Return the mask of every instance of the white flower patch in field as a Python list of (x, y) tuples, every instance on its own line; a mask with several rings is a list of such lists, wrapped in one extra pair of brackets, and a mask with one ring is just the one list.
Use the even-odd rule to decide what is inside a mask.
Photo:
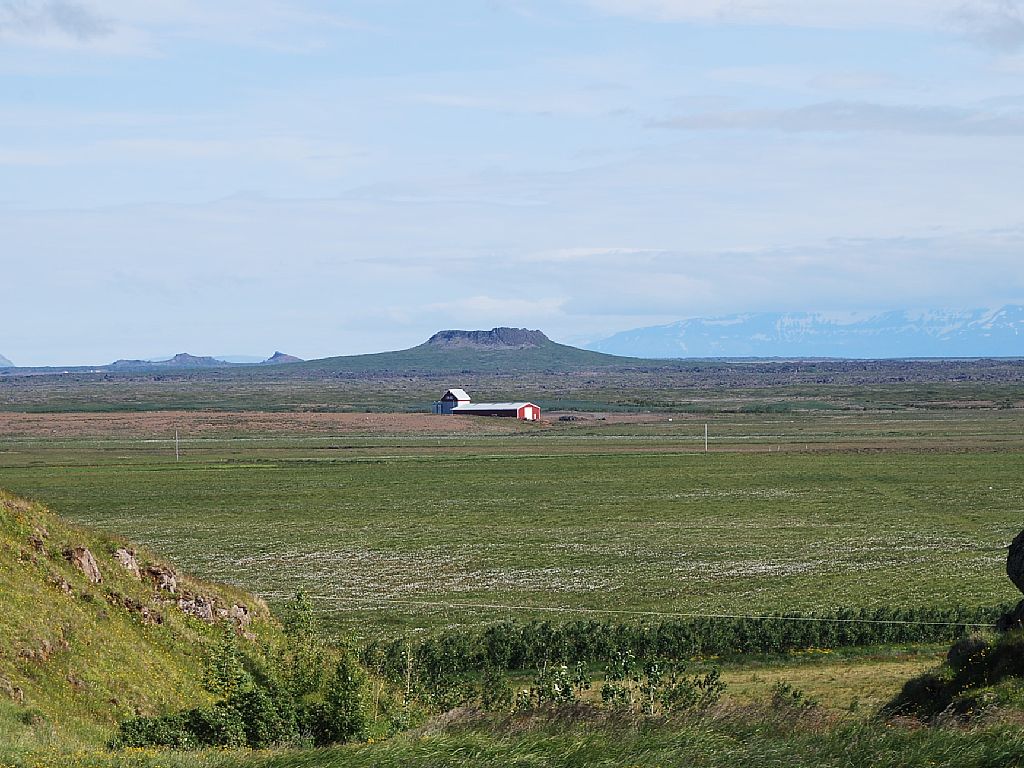
[[(622, 587), (615, 569), (575, 568), (560, 566), (514, 567), (481, 567), (479, 547), (442, 548), (438, 547), (410, 554), (367, 549), (340, 549), (257, 553), (234, 561), (234, 566), (256, 572), (272, 572), (281, 583), (304, 582), (315, 594), (369, 604), (375, 600), (425, 595), (521, 591), (567, 593), (605, 591)], [(265, 597), (288, 597), (272, 589), (262, 591)]]
[(732, 489), (718, 489), (706, 488), (680, 493), (671, 494), (666, 498), (675, 499), (697, 499), (701, 500), (723, 498), (733, 499), (738, 498), (749, 498), (770, 500), (798, 498), (812, 493), (812, 489), (772, 488)]
[(582, 570), (559, 567), (536, 568), (485, 569), (460, 573), (451, 581), (443, 585), (448, 592), (470, 592), (479, 590), (520, 591), (533, 591), (567, 593), (603, 591), (620, 587), (621, 583), (609, 574), (599, 575), (592, 569)]
[(710, 581), (729, 578), (762, 577), (783, 577), (823, 571), (832, 565), (829, 561), (824, 560), (808, 561), (744, 560), (740, 561), (692, 561), (674, 569), (675, 576), (680, 579)]
[(961, 536), (936, 536), (914, 531), (899, 531), (880, 537), (868, 537), (846, 538), (836, 542), (837, 549), (849, 553), (871, 553), (882, 552), (886, 553), (924, 551), (938, 551), (959, 552), (977, 550), (985, 546), (981, 542)]

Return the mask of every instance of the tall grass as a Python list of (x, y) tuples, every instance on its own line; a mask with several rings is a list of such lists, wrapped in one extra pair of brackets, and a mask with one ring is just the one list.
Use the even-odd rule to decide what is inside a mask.
[(944, 766), (951, 768), (1013, 768), (1024, 764), (1024, 734), (1019, 727), (1000, 726), (972, 729), (911, 728), (860, 721), (827, 719), (814, 710), (795, 712), (764, 705), (722, 709), (711, 717), (692, 717), (661, 721), (634, 721), (597, 718), (578, 710), (565, 714), (500, 718), (479, 718), (393, 738), (386, 742), (312, 751), (170, 753), (144, 752), (58, 756), (0, 754), (0, 764), (23, 768), (56, 765), (72, 768), (308, 768), (362, 768), (492, 768), (497, 765), (524, 768), (590, 768), (598, 766), (737, 768), (752, 766), (775, 766), (781, 768), (908, 768)]

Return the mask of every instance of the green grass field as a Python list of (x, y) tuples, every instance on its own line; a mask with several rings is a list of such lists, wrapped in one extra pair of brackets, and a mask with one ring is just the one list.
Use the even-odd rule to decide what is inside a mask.
[(624, 619), (649, 613), (759, 613), (863, 606), (986, 605), (1017, 599), (1003, 572), (1006, 546), (1024, 523), (1024, 414), (1019, 410), (931, 410), (920, 412), (733, 414), (712, 419), (712, 453), (703, 454), (703, 419), (653, 418), (643, 423), (588, 422), (533, 428), (512, 425), (494, 434), (352, 434), (251, 433), (240, 427), (184, 442), (179, 464), (167, 435), (0, 438), (0, 486), (44, 502), (63, 515), (131, 538), (167, 555), (190, 572), (249, 588), (276, 605), (300, 589), (310, 594), (335, 628), (363, 637), (509, 618), (574, 618), (586, 611), (612, 612)]
[[(774, 408), (762, 398), (724, 412), (718, 400), (709, 413), (667, 413), (531, 425), (492, 421), (458, 431), (448, 422), (386, 419), (216, 413), (0, 416), (0, 487), (44, 502), (71, 519), (140, 542), (196, 575), (248, 588), (278, 607), (300, 589), (310, 594), (332, 630), (364, 640), (515, 618), (644, 620), (658, 614), (759, 614), (786, 611), (830, 611), (842, 607), (992, 605), (1020, 598), (1004, 575), (1005, 547), (1024, 524), (1024, 411), (1018, 408), (940, 407), (846, 410), (809, 400)], [(908, 727), (877, 722), (870, 717), (909, 678), (935, 666), (945, 655), (941, 644), (793, 652), (720, 659), (727, 688), (721, 707), (708, 715), (667, 722), (622, 722), (592, 715), (516, 716), (438, 722), (380, 743), (318, 751), (173, 753), (158, 751), (103, 753), (99, 736), (72, 753), (33, 724), (17, 744), (0, 744), (0, 765), (164, 766), (303, 765), (632, 765), (703, 764), (1008, 766), (1023, 762), (1017, 709), (969, 729)], [(822, 702), (800, 716), (772, 708), (771, 691), (785, 681)], [(182, 427), (181, 461), (174, 461), (173, 425)], [(11, 723), (25, 720), (19, 705), (4, 702)], [(710, 453), (704, 453), (703, 423), (710, 423)]]

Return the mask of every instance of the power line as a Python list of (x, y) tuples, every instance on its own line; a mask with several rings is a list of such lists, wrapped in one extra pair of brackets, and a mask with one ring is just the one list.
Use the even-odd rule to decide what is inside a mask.
[[(952, 622), (846, 618), (831, 618), (811, 616), (759, 615), (737, 614), (714, 614), (683, 612), (644, 611), (625, 609), (610, 609), (550, 607), (477, 603), (456, 603), (440, 601), (424, 601), (378, 598), (374, 602), (387, 604), (456, 609), (487, 609), (507, 611), (526, 611), (560, 613), (604, 614), (677, 618), (716, 619), (737, 619), (860, 624), (893, 625), (952, 626), (979, 628), (991, 628), (995, 624), (985, 623)], [(314, 599), (329, 601), (342, 601), (350, 598), (330, 596), (318, 596)], [(364, 610), (373, 606), (354, 606), (349, 608), (335, 609), (353, 611)]]

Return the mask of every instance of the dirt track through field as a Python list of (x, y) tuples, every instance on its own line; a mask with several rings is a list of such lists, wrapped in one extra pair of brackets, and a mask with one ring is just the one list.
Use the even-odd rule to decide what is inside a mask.
[(516, 424), (506, 420), (488, 420), (460, 417), (443, 417), (430, 414), (376, 413), (295, 413), (204, 411), (160, 411), (156, 412), (86, 413), (0, 413), (0, 437), (74, 438), (79, 437), (150, 437), (160, 435), (173, 435), (176, 429), (193, 437), (240, 434), (454, 434), (501, 433), (515, 430)]

